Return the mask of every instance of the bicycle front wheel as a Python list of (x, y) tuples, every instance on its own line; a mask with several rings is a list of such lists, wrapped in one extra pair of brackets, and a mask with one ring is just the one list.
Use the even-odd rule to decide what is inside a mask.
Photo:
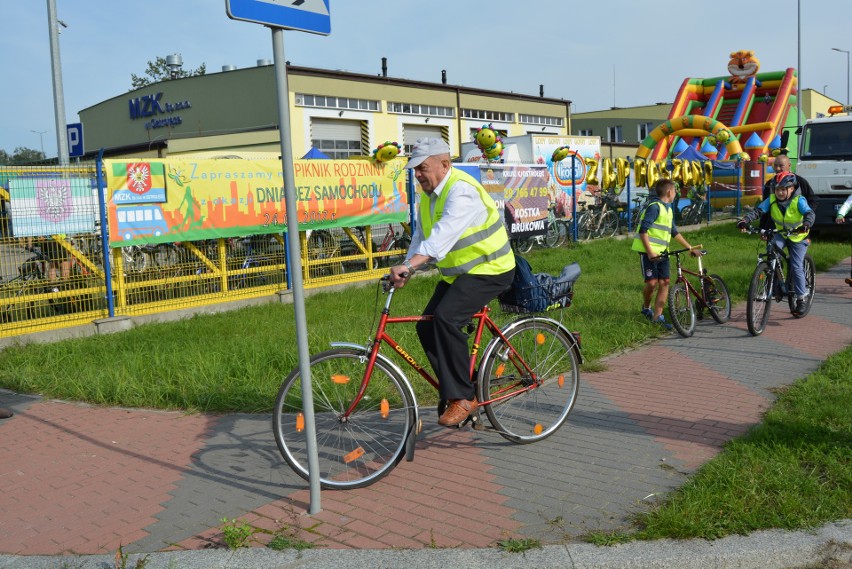
[(704, 298), (709, 310), (711, 317), (718, 323), (725, 323), (730, 319), (731, 313), (731, 309), (730, 296), (726, 285), (722, 278), (715, 274), (711, 274), (701, 280), (704, 288)]
[(773, 296), (771, 288), (773, 275), (767, 262), (759, 262), (754, 272), (749, 287), (746, 310), (748, 331), (754, 336), (762, 335), (768, 321)]
[(595, 233), (595, 229), (596, 215), (587, 212), (585, 212), (579, 216), (577, 223), (578, 239), (582, 241), (587, 241), (594, 237)]
[(504, 438), (517, 443), (530, 443), (544, 439), (554, 433), (566, 420), (576, 401), (579, 385), (579, 366), (574, 339), (553, 320), (531, 317), (510, 324), (504, 331), (505, 340), (497, 338), (489, 344), (483, 357), (478, 378), (478, 396), (492, 425)]
[(688, 289), (683, 282), (677, 282), (670, 287), (668, 294), (668, 304), (670, 316), (673, 326), (682, 337), (691, 337), (695, 331), (696, 325), (696, 317), (695, 310), (692, 298)]
[[(415, 403), (404, 379), (393, 369), (380, 360), (376, 361), (369, 384), (352, 412), (346, 412), (357, 398), (367, 366), (367, 352), (342, 347), (314, 355), (310, 362), (311, 381), (321, 486), (333, 489), (351, 489), (367, 486), (389, 473), (403, 457), (408, 436), (414, 436)], [(297, 367), (285, 380), (278, 394), (273, 412), (273, 432), (280, 452), (290, 467), (305, 480), (309, 480), (307, 444), (302, 403), (302, 378)]]
[(555, 221), (549, 221), (548, 228), (544, 240), (545, 247), (552, 248), (559, 246), (561, 238), (559, 227)]

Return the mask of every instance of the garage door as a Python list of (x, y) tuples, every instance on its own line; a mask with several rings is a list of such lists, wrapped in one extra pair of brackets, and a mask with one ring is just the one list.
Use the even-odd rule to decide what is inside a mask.
[(361, 128), (360, 121), (343, 120), (311, 118), (311, 131), (312, 145), (319, 150), (333, 159), (346, 159), (352, 156), (364, 155), (361, 145)]

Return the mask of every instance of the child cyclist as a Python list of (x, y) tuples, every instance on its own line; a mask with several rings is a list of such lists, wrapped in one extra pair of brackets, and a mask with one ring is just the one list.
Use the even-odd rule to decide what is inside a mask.
[[(675, 199), (676, 185), (674, 181), (660, 178), (654, 186), (655, 197), (643, 209), (639, 219), (639, 227), (632, 244), (632, 250), (639, 252), (644, 281), (642, 315), (667, 329), (672, 329), (662, 314), (667, 298), (670, 280), (670, 267), (668, 258), (659, 256), (668, 248), (672, 236), (685, 248), (693, 248), (675, 227), (672, 203)], [(691, 250), (690, 255), (699, 256), (698, 251)]]
[(804, 313), (804, 297), (806, 293), (806, 286), (803, 263), (809, 242), (807, 239), (808, 233), (815, 220), (815, 214), (808, 204), (806, 198), (802, 196), (798, 189), (795, 175), (790, 172), (779, 172), (776, 176), (773, 194), (759, 204), (757, 208), (747, 213), (737, 226), (741, 231), (745, 232), (749, 223), (767, 212), (777, 231), (797, 231), (788, 237), (777, 232), (772, 238), (778, 248), (788, 247), (789, 263), (796, 295), (795, 314)]

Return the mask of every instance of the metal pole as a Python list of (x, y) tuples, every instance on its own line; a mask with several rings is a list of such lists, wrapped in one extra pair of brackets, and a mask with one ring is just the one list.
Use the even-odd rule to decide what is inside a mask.
[(798, 74), (797, 81), (797, 129), (802, 127), (802, 113), (801, 88), (802, 84), (801, 53), (801, 0), (797, 0), (797, 70)]
[(105, 192), (105, 182), (103, 174), (103, 161), (104, 147), (99, 150), (96, 160), (98, 200), (99, 206), (100, 230), (101, 246), (105, 278), (106, 296), (109, 318), (115, 317), (115, 306), (112, 282), (112, 261), (109, 246), (108, 233), (108, 226), (106, 213)]
[(302, 387), (303, 411), (305, 418), (305, 431), (307, 447), (310, 490), (309, 514), (315, 514), (321, 511), (319, 469), (316, 438), (316, 432), (310, 370), (310, 360), (304, 300), (303, 277), (299, 239), (293, 237), (298, 236), (298, 217), (294, 177), (292, 145), (290, 139), (289, 91), (284, 50), (284, 29), (271, 27), (272, 34), (277, 100), (280, 126), (279, 130), (284, 184), (286, 214), (290, 263), (289, 268), (292, 272), (292, 285), (299, 363)]
[(576, 200), (577, 202), (576, 189), (576, 152), (571, 155), (572, 161), (572, 211), (573, 239), (575, 243), (578, 241), (577, 212), (577, 207)]
[(69, 154), (67, 141), (63, 86), (62, 82), (60, 52), (59, 50), (58, 25), (55, 0), (47, 0), (52, 75), (57, 142), (57, 153), (59, 165), (69, 165)]

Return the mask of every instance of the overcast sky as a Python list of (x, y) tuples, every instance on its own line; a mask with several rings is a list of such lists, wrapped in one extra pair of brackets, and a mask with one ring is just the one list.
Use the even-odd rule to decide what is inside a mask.
[[(768, 2), (668, 0), (649, 2), (614, 0), (579, 2), (568, 0), (429, 0), (425, 1), (331, 0), (331, 35), (324, 36), (292, 31), (285, 32), (285, 56), (294, 65), (380, 75), (382, 57), (387, 57), (389, 76), (438, 83), (445, 68), (449, 84), (537, 95), (543, 83), (545, 96), (574, 101), (573, 113), (673, 101), (683, 79), (725, 76), (730, 51), (752, 49), (761, 62), (761, 72), (798, 67), (797, 28), (798, 0)], [(221, 71), (223, 65), (254, 67), (258, 59), (272, 59), (271, 31), (263, 26), (228, 19), (223, 0), (56, 0), (58, 17), (69, 26), (60, 35), (66, 123), (78, 122), (78, 111), (129, 91), (131, 72), (143, 76), (148, 60), (180, 53), (186, 70), (205, 64), (209, 73)], [(18, 145), (39, 150), (42, 143), (48, 156), (57, 155), (46, 0), (1, 0), (4, 31), (0, 32), (0, 76), (4, 80), (0, 94), (0, 148), (12, 153)], [(851, 11), (848, 0), (801, 0), (801, 87), (822, 91), (842, 102), (847, 101), (848, 55), (830, 49), (852, 50)]]

